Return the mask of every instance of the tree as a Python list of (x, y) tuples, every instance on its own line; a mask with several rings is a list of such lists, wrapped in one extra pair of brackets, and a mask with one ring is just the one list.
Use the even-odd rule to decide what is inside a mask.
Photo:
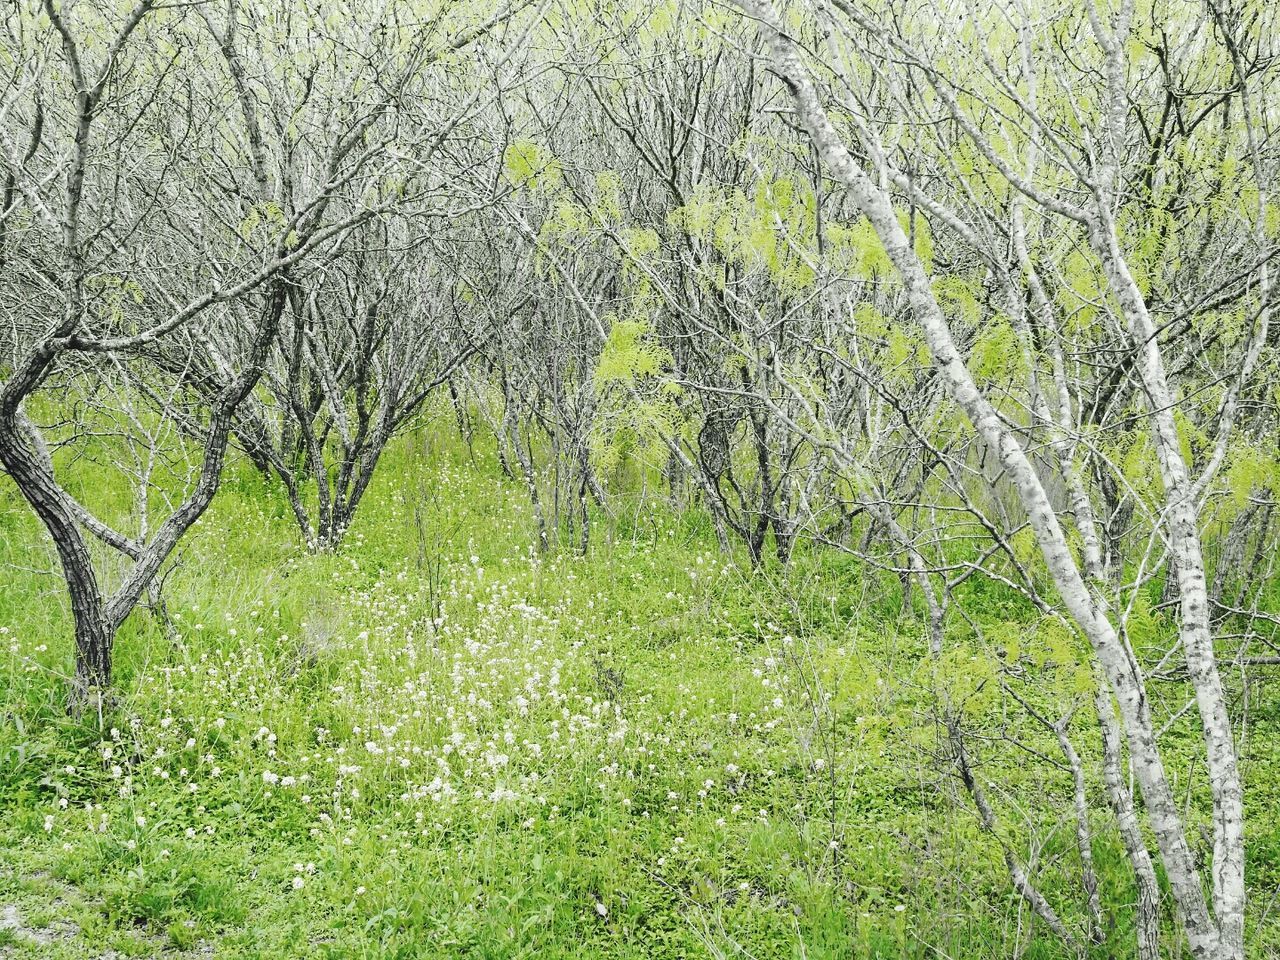
[[(366, 136), (396, 96), (396, 88), (374, 83), (362, 110), (332, 113), (327, 127), (313, 132), (318, 164), (309, 183), (287, 182), (267, 147), (257, 95), (243, 59), (239, 31), (248, 15), (232, 0), (221, 10), (164, 9), (144, 0), (120, 19), (81, 8), (72, 13), (47, 0), (40, 11), (20, 6), (5, 22), (20, 58), (12, 59), (4, 99), (5, 240), (22, 240), (8, 256), (19, 282), (5, 287), (16, 336), (8, 351), (12, 362), (0, 386), (0, 461), (51, 536), (66, 580), (76, 635), (76, 670), (70, 701), (75, 709), (97, 701), (110, 683), (114, 636), (180, 540), (207, 508), (218, 488), (236, 411), (258, 382), (287, 307), (290, 272), (346, 232), (378, 215), (384, 205), (375, 187), (394, 140)], [(169, 398), (157, 415), (178, 420), (197, 444), (198, 475), (161, 517), (125, 517), (133, 531), (97, 516), (61, 485), (48, 434), (30, 410), (41, 392), (93, 389), (107, 363)], [(91, 536), (132, 561), (118, 583), (105, 587), (95, 569)], [(365, 61), (359, 70), (376, 71), (377, 61)], [(144, 513), (157, 504), (138, 500)]]
[[(1180, 439), (1164, 346), (1134, 265), (1135, 252), (1121, 240), (1116, 210), (1124, 198), (1121, 177), (1130, 130), (1127, 64), (1136, 14), (1124, 3), (1110, 23), (1090, 4), (1082, 16), (1098, 54), (1096, 94), (1103, 135), (1078, 150), (1071, 147), (1035, 97), (1036, 81), (1052, 71), (1033, 58), (1065, 25), (1048, 26), (1014, 10), (1006, 53), (1021, 69), (1019, 87), (996, 67), (996, 57), (985, 53), (976, 61), (991, 70), (978, 84), (953, 51), (922, 51), (899, 27), (851, 4), (838, 3), (839, 16), (819, 19), (833, 69), (828, 78), (847, 117), (848, 139), (836, 129), (794, 35), (800, 20), (783, 21), (767, 2), (743, 2), (741, 8), (759, 24), (773, 66), (794, 98), (797, 114), (831, 175), (871, 225), (905, 290), (937, 375), (1015, 489), (1057, 594), (1050, 609), (1084, 635), (1117, 708), (1129, 756), (1192, 953), (1206, 958), (1244, 955), (1243, 798), (1231, 718), (1213, 644), (1198, 512), (1203, 494), (1224, 459), (1240, 392), (1248, 388), (1266, 338), (1270, 294), (1264, 259), (1255, 262), (1245, 286), (1257, 306), (1251, 329), (1238, 341), (1235, 380), (1222, 394), (1216, 414), (1217, 433), (1202, 469), (1194, 477)], [(1036, 432), (1048, 439), (1067, 492), (1079, 553), (1072, 548), (1065, 519), (1027, 451), (1026, 431), (996, 406), (975, 375), (973, 355), (966, 356), (928, 270), (903, 227), (890, 187), (926, 211), (936, 228), (951, 230), (985, 257), (998, 277), (1002, 268), (980, 232), (955, 208), (916, 181), (863, 108), (870, 78), (897, 92), (911, 89), (881, 50), (903, 57), (904, 72), (924, 83), (951, 122), (948, 128), (977, 157), (1014, 212), (1013, 243), (1031, 303), (1046, 306), (1033, 263), (1021, 246), (1020, 207), (1030, 203), (1040, 216), (1075, 226), (1097, 271), (1102, 296), (1121, 323), (1147, 409), (1145, 415), (1160, 480), (1159, 534), (1168, 544), (1171, 570), (1178, 582), (1180, 642), (1201, 723), (1214, 823), (1212, 897), (1207, 896), (1165, 768), (1142, 669), (1124, 632), (1125, 606), (1111, 597), (1092, 500), (1079, 468), (1074, 424), (1037, 401)], [(1257, 117), (1249, 107), (1250, 71), (1239, 57), (1228, 58), (1245, 106), (1241, 136), (1259, 198), (1265, 197), (1265, 171), (1252, 145)], [(1015, 884), (1053, 929), (1070, 935), (1015, 863), (1010, 863)], [(1112, 722), (1110, 697), (1099, 699), (1099, 718), (1106, 736)], [(1143, 850), (1129, 846), (1135, 872), (1147, 873)], [(1069, 413), (1073, 403), (1059, 375), (1060, 410)], [(1226, 30), (1217, 39), (1230, 50), (1240, 45)], [(1251, 218), (1260, 224), (1266, 207), (1260, 198)], [(998, 111), (981, 98), (988, 92), (1001, 98)], [(1038, 365), (1038, 345), (1023, 341)]]

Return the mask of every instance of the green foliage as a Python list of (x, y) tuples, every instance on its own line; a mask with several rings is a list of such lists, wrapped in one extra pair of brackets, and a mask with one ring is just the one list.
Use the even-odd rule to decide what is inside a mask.
[(1064, 258), (1062, 268), (1064, 283), (1056, 289), (1056, 298), (1066, 317), (1068, 329), (1074, 332), (1086, 332), (1097, 315), (1100, 302), (1104, 299), (1104, 282), (1101, 277), (1100, 268), (1091, 257), (1079, 249), (1072, 249)]
[[(255, 238), (264, 236), (274, 241), (280, 238), (287, 224), (287, 219), (283, 210), (276, 201), (263, 201), (250, 206), (247, 213), (238, 226), (239, 235), (247, 242)], [(284, 239), (285, 248), (291, 248), (297, 243), (296, 231), (291, 231)]]
[(668, 223), (698, 238), (711, 242), (727, 260), (746, 268), (763, 270), (780, 290), (791, 292), (807, 289), (814, 281), (813, 264), (816, 260), (816, 199), (811, 188), (789, 179), (761, 179), (749, 193), (744, 189), (699, 188), (692, 201), (668, 214)]
[(1225, 476), (1226, 487), (1230, 502), (1235, 511), (1239, 512), (1256, 492), (1267, 490), (1274, 497), (1280, 498), (1280, 464), (1277, 460), (1274, 447), (1269, 448), (1259, 444), (1241, 441), (1234, 444), (1229, 453)]
[(1159, 465), (1155, 449), (1148, 432), (1135, 430), (1115, 435), (1108, 447), (1110, 458), (1119, 462), (1124, 480), (1137, 495), (1148, 499), (1156, 497), (1160, 482)]
[(972, 348), (969, 360), (969, 366), (976, 380), (981, 384), (998, 382), (1019, 385), (1025, 382), (1027, 374), (1023, 351), (1017, 335), (1006, 317), (998, 315), (982, 325)]
[(596, 426), (590, 438), (592, 460), (603, 474), (609, 474), (630, 457), (639, 457), (642, 461), (659, 464), (666, 441), (678, 432), (681, 420), (672, 385), (656, 382), (672, 361), (670, 353), (651, 336), (648, 323), (642, 320), (623, 320), (610, 317), (610, 332), (596, 365), (593, 381), (600, 405)]
[(999, 700), (998, 662), (982, 648), (957, 643), (947, 647), (935, 669), (931, 664), (939, 698), (945, 709), (958, 711), (970, 719), (982, 718)]
[(648, 323), (641, 320), (624, 320), (612, 319), (608, 338), (600, 355), (594, 375), (597, 383), (603, 385), (624, 381), (629, 383), (659, 375), (671, 361), (671, 354), (650, 337)]
[(554, 191), (562, 182), (563, 176), (560, 162), (542, 146), (530, 140), (519, 140), (507, 146), (503, 154), (503, 167), (505, 175), (512, 184), (536, 190), (540, 187)]
[(862, 217), (849, 226), (833, 224), (828, 227), (828, 233), (833, 245), (833, 255), (848, 263), (854, 275), (860, 278), (873, 279), (887, 276), (894, 270), (874, 228), (866, 218)]
[(621, 187), (621, 179), (615, 171), (601, 171), (595, 175), (596, 218), (603, 222), (614, 222), (620, 219), (622, 214)]

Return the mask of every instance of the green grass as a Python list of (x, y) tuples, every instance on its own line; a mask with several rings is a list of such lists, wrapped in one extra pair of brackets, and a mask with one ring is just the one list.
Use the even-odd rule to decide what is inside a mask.
[[(521, 486), (503, 479), (494, 463), (437, 438), (427, 461), (416, 439), (393, 450), (341, 551), (307, 555), (278, 490), (236, 464), (210, 512), (184, 544), (164, 592), (176, 636), (142, 609), (123, 628), (116, 653), (120, 701), (106, 717), (67, 718), (62, 710), (63, 680), (71, 668), (68, 617), (42, 534), (12, 488), (0, 484), (4, 713), (0, 731), (0, 903), (18, 907), (24, 928), (0, 938), (0, 956), (86, 956), (86, 944), (128, 955), (351, 958), (1070, 957), (1012, 893), (996, 842), (983, 833), (941, 754), (934, 705), (941, 690), (964, 706), (984, 775), (1021, 856), (1034, 846), (1036, 879), (1073, 926), (1083, 919), (1065, 776), (996, 735), (1051, 753), (1054, 745), (988, 683), (991, 644), (1019, 640), (1049, 680), (1030, 694), (1051, 702), (1066, 671), (1037, 649), (1038, 625), (1017, 602), (975, 582), (965, 603), (986, 615), (957, 633), (948, 665), (929, 664), (921, 619), (902, 610), (894, 581), (838, 557), (799, 555), (792, 570), (751, 572), (719, 552), (705, 522), (648, 505), (640, 522), (600, 519), (591, 555), (531, 556), (532, 520)], [(1264, 689), (1253, 711), (1249, 756), (1254, 956), (1266, 958), (1280, 909), (1264, 910), (1280, 873), (1280, 836), (1265, 812), (1275, 803), (1275, 702)], [(1131, 944), (1128, 874), (1114, 834), (1100, 815), (1096, 853), (1114, 944)], [(88, 486), (100, 509), (127, 504), (127, 492)], [(432, 490), (420, 537), (412, 508), (422, 489)], [(1189, 796), (1191, 819), (1204, 818), (1198, 787)], [(1194, 729), (1186, 727), (1186, 764), (1194, 763)], [(439, 598), (430, 586), (435, 562), (443, 564)], [(1078, 738), (1088, 751), (1092, 732), (1081, 719)]]

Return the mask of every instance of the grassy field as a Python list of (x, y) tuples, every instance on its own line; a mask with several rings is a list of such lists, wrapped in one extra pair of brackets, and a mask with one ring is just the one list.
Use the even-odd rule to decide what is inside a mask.
[[(1084, 917), (1070, 813), (1070, 779), (1049, 761), (1055, 742), (1001, 694), (993, 663), (1026, 660), (1047, 681), (1029, 690), (1050, 699), (1074, 681), (1068, 654), (1018, 603), (976, 583), (963, 600), (975, 623), (961, 625), (941, 665), (929, 662), (921, 618), (901, 608), (897, 581), (833, 556), (798, 556), (791, 569), (749, 572), (739, 557), (723, 556), (702, 519), (648, 505), (600, 520), (591, 554), (531, 555), (531, 519), (523, 488), (446, 438), (417, 436), (397, 446), (341, 551), (313, 556), (302, 549), (283, 497), (242, 464), (236, 466), (163, 587), (169, 622), (142, 610), (125, 626), (117, 650), (118, 701), (106, 715), (69, 719), (61, 706), (71, 659), (70, 629), (52, 552), (12, 487), (0, 479), (0, 674), (4, 682), (0, 743), (0, 956), (66, 958), (148, 956), (287, 958), (1067, 957), (1073, 955), (1037, 924), (1007, 881), (1001, 843), (1030, 859), (1039, 882), (1072, 924)], [(1280, 956), (1280, 833), (1275, 690), (1251, 685), (1246, 753), (1254, 957)], [(955, 704), (974, 734), (976, 758), (1004, 824), (998, 835), (983, 832), (947, 758), (936, 712), (939, 701)], [(1095, 850), (1113, 943), (1131, 943), (1130, 881), (1114, 831), (1100, 818)], [(1180, 784), (1191, 820), (1203, 819), (1193, 727), (1174, 718), (1169, 736), (1187, 742)], [(109, 513), (117, 490), (89, 460), (77, 467), (82, 496)], [(1071, 728), (1089, 749), (1093, 735), (1085, 714)], [(1171, 718), (1181, 684), (1167, 683)]]

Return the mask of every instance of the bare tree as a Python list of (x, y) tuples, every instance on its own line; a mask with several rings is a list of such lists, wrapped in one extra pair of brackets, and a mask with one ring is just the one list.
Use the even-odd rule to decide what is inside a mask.
[[(3, 144), (9, 199), (3, 222), (23, 244), (10, 258), (22, 283), (7, 293), (15, 314), (11, 367), (0, 385), (0, 461), (49, 532), (63, 567), (76, 631), (76, 670), (72, 706), (82, 707), (110, 684), (113, 637), (181, 538), (207, 508), (218, 487), (236, 411), (259, 380), (287, 307), (290, 271), (387, 205), (370, 185), (384, 174), (392, 139), (366, 137), (395, 95), (382, 88), (364, 111), (332, 114), (316, 150), (317, 165), (308, 184), (285, 183), (265, 139), (261, 111), (238, 43), (243, 11), (232, 1), (221, 11), (160, 13), (151, 0), (143, 0), (119, 21), (81, 8), (71, 14), (47, 0), (40, 12), (22, 7), (5, 22), (21, 58), (6, 81)], [(26, 409), (39, 392), (93, 384), (107, 360), (157, 384), (176, 374), (182, 383), (152, 392), (178, 398), (163, 415), (180, 418), (198, 444), (200, 469), (188, 489), (161, 518), (132, 517), (133, 532), (95, 516), (62, 485), (45, 433)], [(117, 583), (105, 589), (96, 571), (88, 538), (95, 538), (133, 561)], [(111, 42), (101, 47), (85, 41), (110, 30)], [(297, 190), (286, 217), (283, 195)]]

